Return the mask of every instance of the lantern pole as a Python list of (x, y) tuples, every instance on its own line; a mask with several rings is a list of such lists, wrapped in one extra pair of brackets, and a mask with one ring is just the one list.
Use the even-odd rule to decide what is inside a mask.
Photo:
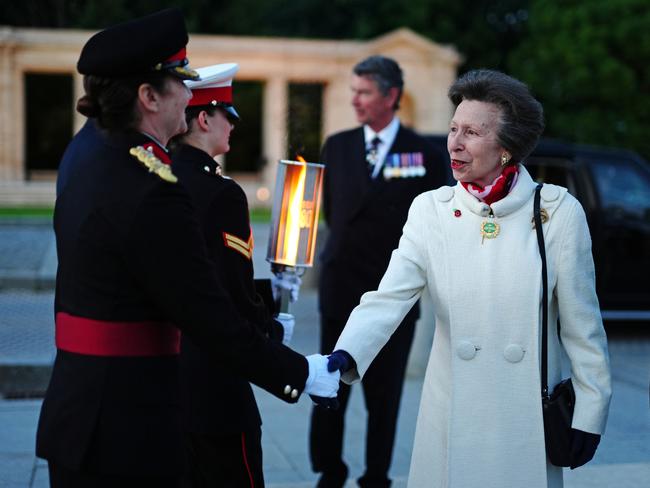
[[(298, 268), (275, 263), (271, 263), (271, 272), (279, 279), (285, 278), (292, 275), (297, 277), (301, 277), (304, 274), (305, 268)], [(278, 296), (276, 299), (276, 305), (279, 313), (290, 313), (291, 291), (290, 289), (282, 287)], [(293, 282), (297, 280), (289, 278), (288, 281)], [(298, 272), (302, 270), (302, 274)]]

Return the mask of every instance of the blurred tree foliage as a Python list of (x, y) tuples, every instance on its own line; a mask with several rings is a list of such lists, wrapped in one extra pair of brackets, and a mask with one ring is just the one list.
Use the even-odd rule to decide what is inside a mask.
[(465, 59), (461, 72), (474, 68), (485, 67), (508, 71), (528, 83), (544, 103), (549, 135), (584, 142), (594, 142), (631, 147), (650, 157), (650, 78), (650, 10), (646, 0), (476, 0), (411, 0), (404, 2), (389, 0), (31, 0), (5, 2), (0, 10), (0, 25), (79, 28), (95, 29), (170, 6), (179, 6), (184, 11), (190, 32), (214, 34), (345, 39), (368, 39), (405, 26), (439, 43), (454, 45)]
[(531, 1), (529, 35), (510, 58), (511, 72), (527, 82), (545, 105), (548, 135), (576, 141), (634, 148), (650, 159), (650, 10), (647, 0), (567, 0), (560, 2), (549, 0)]
[(508, 53), (526, 33), (528, 0), (470, 0), (451, 2), (444, 0), (411, 0), (406, 3), (392, 0), (86, 0), (30, 0), (26, 2), (8, 1), (0, 12), (0, 25), (97, 29), (170, 6), (178, 6), (184, 11), (189, 31), (198, 33), (343, 39), (369, 39), (400, 27), (406, 26), (442, 44), (453, 44), (466, 58), (465, 69), (483, 66), (505, 68)]

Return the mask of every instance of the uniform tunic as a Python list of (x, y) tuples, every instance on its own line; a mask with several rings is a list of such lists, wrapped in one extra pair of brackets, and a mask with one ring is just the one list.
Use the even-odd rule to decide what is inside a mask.
[[(506, 486), (541, 488), (562, 486), (562, 470), (547, 463), (544, 442), (540, 380), (541, 262), (535, 232), (532, 226), (534, 183), (522, 165), (517, 184), (505, 198), (491, 205), (501, 232), (496, 238), (482, 240), (480, 227), (491, 209), (468, 193), (460, 184), (424, 193), (414, 201), (398, 247), (377, 290), (364, 295), (359, 306), (353, 312), (335, 348), (349, 351), (358, 367), (344, 375), (344, 382), (357, 381), (404, 316), (426, 288), (435, 309), (436, 331), (424, 382), (409, 478), (410, 488), (502, 488)], [(595, 433), (603, 433), (611, 394), (609, 366), (605, 336), (595, 292), (591, 243), (584, 213), (577, 200), (560, 187), (546, 184), (542, 191), (542, 206), (550, 217), (543, 227), (546, 243), (550, 305), (549, 324), (554, 324), (560, 316), (562, 344), (570, 360), (576, 399), (573, 428)], [(549, 326), (549, 387), (561, 380), (560, 345), (554, 326)]]
[[(252, 260), (253, 238), (249, 220), (248, 204), (244, 191), (234, 180), (221, 176), (219, 165), (204, 151), (188, 145), (181, 145), (174, 151), (172, 169), (192, 197), (206, 241), (208, 252), (238, 312), (260, 329), (262, 333), (278, 341), (282, 340), (282, 326), (272, 319), (270, 312), (261, 297), (256, 292)], [(189, 338), (183, 338), (181, 360), (182, 380), (187, 413), (188, 429), (192, 432), (215, 434), (234, 433), (262, 424), (250, 384), (244, 379), (234, 376), (223, 377), (217, 364)], [(233, 399), (229, 402), (222, 402), (222, 391), (228, 391)]]
[[(238, 316), (211, 263), (188, 193), (179, 185), (164, 181), (129, 154), (130, 148), (153, 142), (143, 135), (134, 132), (107, 136), (89, 151), (77, 155), (88, 160), (77, 166), (57, 200), (54, 216), (58, 258), (55, 311), (97, 321), (172, 323), (204, 347), (221, 363), (223, 375), (240, 375), (286, 401), (298, 401), (284, 393), (286, 385), (301, 392), (307, 376), (307, 362), (302, 356), (279, 344), (272, 343)], [(185, 470), (182, 445), (177, 355), (143, 356), (106, 356), (75, 353), (59, 349), (39, 420), (36, 451), (38, 456), (70, 469), (117, 475), (176, 476)], [(223, 391), (222, 402), (230, 401), (229, 392)]]

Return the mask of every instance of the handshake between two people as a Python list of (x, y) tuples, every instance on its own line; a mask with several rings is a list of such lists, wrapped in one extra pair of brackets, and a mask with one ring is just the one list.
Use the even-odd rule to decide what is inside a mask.
[(346, 351), (338, 350), (327, 356), (317, 354), (311, 355), (306, 357), (309, 367), (309, 372), (304, 391), (308, 393), (314, 403), (319, 406), (326, 408), (337, 409), (339, 405), (337, 395), (341, 375), (356, 366), (353, 359)]
[[(354, 360), (346, 351), (338, 350), (327, 356), (316, 354), (307, 356), (309, 371), (304, 390), (316, 405), (326, 408), (337, 409), (339, 405), (337, 395), (341, 374), (356, 366)], [(293, 273), (287, 273), (280, 271), (275, 271), (271, 279), (273, 298), (278, 302), (283, 294), (288, 295), (289, 303), (297, 302), (302, 281), (299, 276)], [(285, 346), (290, 344), (295, 325), (295, 319), (293, 315), (288, 313), (280, 313), (275, 318), (282, 326), (284, 332), (282, 342)]]

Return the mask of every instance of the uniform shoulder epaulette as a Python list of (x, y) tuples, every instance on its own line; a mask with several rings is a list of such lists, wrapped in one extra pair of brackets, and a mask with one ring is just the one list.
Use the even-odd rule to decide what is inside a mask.
[(146, 149), (142, 146), (138, 146), (130, 148), (129, 153), (138, 159), (139, 162), (149, 170), (149, 172), (154, 173), (163, 180), (172, 183), (176, 183), (179, 179), (171, 172), (171, 167), (163, 162), (151, 152)]

